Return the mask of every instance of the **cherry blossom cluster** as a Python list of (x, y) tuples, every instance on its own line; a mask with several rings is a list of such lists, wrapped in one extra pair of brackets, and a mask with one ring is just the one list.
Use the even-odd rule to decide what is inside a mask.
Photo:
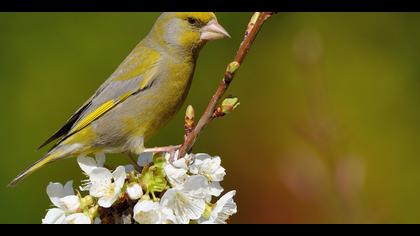
[(169, 161), (170, 153), (158, 154), (145, 153), (139, 156), (136, 165), (118, 166), (112, 171), (105, 166), (105, 155), (98, 155), (94, 158), (84, 156), (78, 157), (77, 162), (87, 178), (75, 192), (73, 188), (73, 181), (69, 181), (63, 185), (59, 183), (50, 183), (47, 188), (47, 193), (53, 205), (41, 221), (46, 224), (89, 224), (112, 223), (165, 224), (225, 224), (230, 217), (237, 212), (237, 206), (233, 199), (236, 191), (230, 191), (221, 196), (223, 189), (220, 184), (226, 174), (225, 170), (221, 165), (221, 159), (217, 156), (213, 157), (207, 154), (190, 154), (173, 162)]

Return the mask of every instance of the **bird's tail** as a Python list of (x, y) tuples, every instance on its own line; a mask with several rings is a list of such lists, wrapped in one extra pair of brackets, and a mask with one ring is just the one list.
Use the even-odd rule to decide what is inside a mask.
[(8, 187), (13, 187), (20, 183), (23, 179), (31, 174), (46, 164), (58, 159), (59, 159), (63, 156), (61, 151), (57, 150), (58, 151), (52, 151), (46, 154), (46, 155), (30, 166), (21, 173), (14, 179), (8, 184)]

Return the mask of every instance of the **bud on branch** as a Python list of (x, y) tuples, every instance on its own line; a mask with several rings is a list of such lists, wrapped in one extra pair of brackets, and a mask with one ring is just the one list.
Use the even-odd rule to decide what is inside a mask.
[(197, 137), (206, 125), (214, 118), (215, 112), (217, 113), (217, 105), (219, 101), (228, 88), (234, 77), (236, 72), (240, 67), (252, 44), (265, 21), (269, 19), (273, 14), (273, 12), (257, 12), (253, 14), (247, 26), (245, 33), (244, 38), (238, 50), (233, 62), (229, 63), (225, 72), (224, 76), (217, 89), (215, 93), (212, 97), (206, 109), (199, 120), (193, 131), (189, 132), (180, 148), (178, 157), (183, 157), (191, 149), (195, 142)]

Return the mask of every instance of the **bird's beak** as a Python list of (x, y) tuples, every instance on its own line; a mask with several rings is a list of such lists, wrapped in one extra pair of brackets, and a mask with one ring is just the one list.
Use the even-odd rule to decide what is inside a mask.
[(230, 36), (226, 30), (216, 21), (218, 20), (213, 19), (205, 26), (201, 28), (201, 34), (200, 39), (206, 41), (214, 40), (223, 38), (228, 37), (230, 38)]

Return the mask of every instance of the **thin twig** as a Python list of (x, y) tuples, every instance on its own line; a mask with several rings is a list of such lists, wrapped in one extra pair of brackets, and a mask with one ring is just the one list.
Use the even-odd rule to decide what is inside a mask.
[(250, 48), (257, 35), (265, 21), (273, 15), (273, 12), (255, 12), (250, 21), (246, 30), (244, 38), (238, 50), (233, 62), (229, 63), (229, 64), (224, 74), (224, 76), (217, 89), (215, 93), (212, 97), (206, 109), (200, 118), (193, 131), (189, 132), (180, 148), (178, 157), (176, 158), (183, 157), (192, 147), (196, 139), (205, 126), (212, 120), (216, 108), (218, 103), (225, 92), (228, 88), (234, 77), (236, 72), (239, 68)]
[(168, 146), (160, 147), (148, 148), (144, 149), (144, 151), (142, 152), (151, 153), (168, 152), (172, 152), (177, 150), (177, 149), (181, 147), (181, 145), (177, 145), (173, 146)]

